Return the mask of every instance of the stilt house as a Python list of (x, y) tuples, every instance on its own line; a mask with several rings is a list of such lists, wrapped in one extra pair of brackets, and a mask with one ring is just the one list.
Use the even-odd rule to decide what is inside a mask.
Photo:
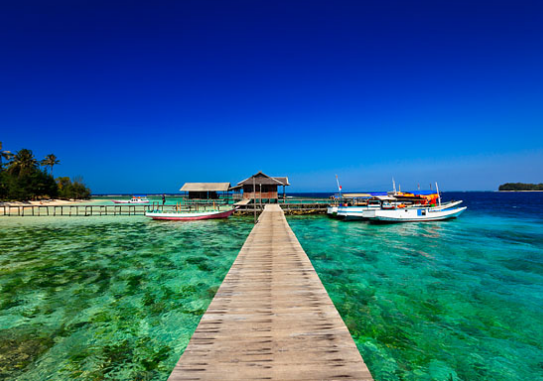
[(283, 200), (285, 196), (285, 188), (290, 185), (288, 181), (288, 177), (272, 177), (260, 172), (238, 183), (233, 189), (238, 190), (243, 190), (243, 199), (263, 200), (269, 202), (277, 201), (279, 199), (278, 192), (278, 188), (282, 185)]

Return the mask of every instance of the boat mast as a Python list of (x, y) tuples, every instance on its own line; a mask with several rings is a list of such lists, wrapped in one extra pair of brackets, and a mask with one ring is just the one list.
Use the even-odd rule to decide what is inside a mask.
[(341, 198), (342, 186), (341, 188), (339, 181), (337, 173), (336, 176), (336, 180), (338, 188), (340, 198)]
[(436, 183), (436, 190), (438, 195), (438, 199), (439, 207), (441, 207), (441, 197), (439, 191), (438, 184), (436, 181), (435, 185)]
[(393, 185), (393, 190), (395, 196), (397, 194), (396, 189), (395, 181), (393, 177), (392, 179)]

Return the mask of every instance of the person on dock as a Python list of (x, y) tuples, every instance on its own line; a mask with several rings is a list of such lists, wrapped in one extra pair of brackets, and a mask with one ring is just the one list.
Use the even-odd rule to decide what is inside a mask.
[(164, 193), (162, 196), (162, 203), (164, 207), (164, 205), (166, 200), (165, 195)]

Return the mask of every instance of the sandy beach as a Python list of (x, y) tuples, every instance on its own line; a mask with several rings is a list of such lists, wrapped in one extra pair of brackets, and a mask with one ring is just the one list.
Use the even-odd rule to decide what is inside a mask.
[(45, 200), (33, 201), (22, 201), (4, 202), (0, 202), (0, 206), (42, 206), (40, 205), (49, 206), (58, 206), (67, 205), (84, 204), (88, 204), (96, 201), (90, 200), (70, 200), (50, 199)]
[(74, 200), (46, 199), (48, 200), (27, 201), (0, 202), (0, 215), (8, 214), (17, 213), (17, 208), (23, 207), (27, 207), (31, 209), (30, 207), (51, 206), (60, 206), (83, 205), (95, 204), (100, 200), (86, 200), (78, 199)]

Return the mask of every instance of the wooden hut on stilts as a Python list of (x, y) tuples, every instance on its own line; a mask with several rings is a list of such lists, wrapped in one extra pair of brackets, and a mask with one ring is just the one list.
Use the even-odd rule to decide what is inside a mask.
[(282, 186), (282, 196), (283, 202), (285, 202), (286, 194), (285, 188), (290, 185), (288, 181), (288, 177), (272, 177), (267, 175), (260, 171), (252, 176), (238, 183), (235, 187), (231, 188), (232, 190), (242, 192), (242, 200), (253, 200), (254, 202), (267, 203), (278, 203), (279, 201), (278, 187)]

